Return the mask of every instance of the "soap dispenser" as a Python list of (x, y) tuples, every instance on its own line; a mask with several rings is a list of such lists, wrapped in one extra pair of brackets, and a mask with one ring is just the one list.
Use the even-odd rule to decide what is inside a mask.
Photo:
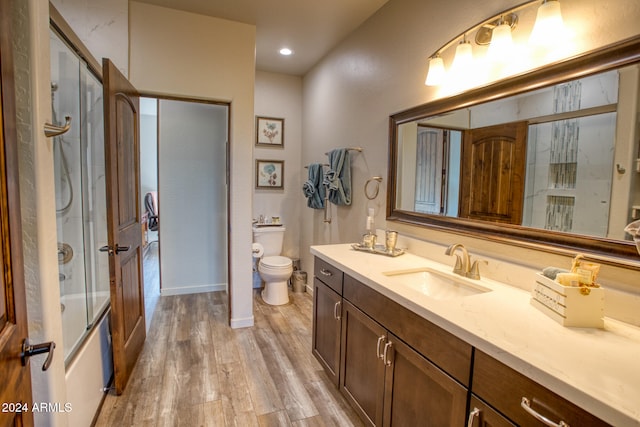
[(374, 208), (368, 208), (368, 215), (366, 219), (366, 232), (363, 236), (363, 245), (367, 248), (373, 249), (375, 247), (376, 239), (374, 220)]
[(368, 214), (366, 222), (366, 229), (368, 233), (373, 234), (375, 226), (374, 225), (374, 208), (368, 208)]

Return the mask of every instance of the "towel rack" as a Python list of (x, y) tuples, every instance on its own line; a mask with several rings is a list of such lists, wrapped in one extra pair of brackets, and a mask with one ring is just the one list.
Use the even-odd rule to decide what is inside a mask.
[[(363, 150), (363, 148), (361, 147), (350, 147), (345, 149), (349, 151), (353, 151), (362, 152)], [(329, 152), (326, 152), (323, 154), (328, 155), (329, 155)]]
[[(374, 176), (372, 177), (366, 181), (364, 188), (364, 193), (368, 200), (373, 200), (377, 197), (379, 190), (380, 183), (382, 182), (382, 177), (380, 176)], [(375, 186), (373, 192), (372, 190), (373, 195), (369, 191), (369, 184), (373, 182), (375, 182)]]
[[(331, 223), (331, 218), (329, 215), (329, 204), (328, 193), (329, 192), (325, 191), (324, 204), (324, 223)], [(330, 165), (326, 163), (321, 164), (322, 167), (330, 167)], [(307, 169), (309, 168), (309, 165), (305, 165), (304, 168)]]
[(325, 192), (324, 205), (324, 223), (328, 223), (330, 224), (332, 220), (329, 214), (329, 208), (330, 202), (328, 196), (328, 192)]

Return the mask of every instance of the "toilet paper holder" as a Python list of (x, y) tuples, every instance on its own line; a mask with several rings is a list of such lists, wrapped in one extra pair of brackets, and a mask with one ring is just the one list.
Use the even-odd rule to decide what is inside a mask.
[(255, 258), (261, 258), (264, 253), (264, 247), (259, 243), (253, 243), (252, 246), (252, 256)]

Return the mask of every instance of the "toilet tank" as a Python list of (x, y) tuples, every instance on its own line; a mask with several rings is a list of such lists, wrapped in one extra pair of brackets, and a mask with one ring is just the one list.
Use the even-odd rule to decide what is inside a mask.
[(270, 256), (276, 256), (281, 254), (283, 245), (285, 227), (281, 225), (282, 226), (261, 226), (263, 227), (255, 226), (253, 228), (253, 241), (262, 245), (264, 249), (263, 257)]

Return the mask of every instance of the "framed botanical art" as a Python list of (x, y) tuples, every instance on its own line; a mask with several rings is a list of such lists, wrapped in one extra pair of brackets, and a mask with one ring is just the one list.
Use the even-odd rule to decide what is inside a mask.
[(278, 118), (262, 117), (256, 116), (256, 146), (265, 146), (283, 148), (284, 146), (284, 118)]
[(276, 160), (256, 160), (256, 189), (283, 189), (284, 161)]

